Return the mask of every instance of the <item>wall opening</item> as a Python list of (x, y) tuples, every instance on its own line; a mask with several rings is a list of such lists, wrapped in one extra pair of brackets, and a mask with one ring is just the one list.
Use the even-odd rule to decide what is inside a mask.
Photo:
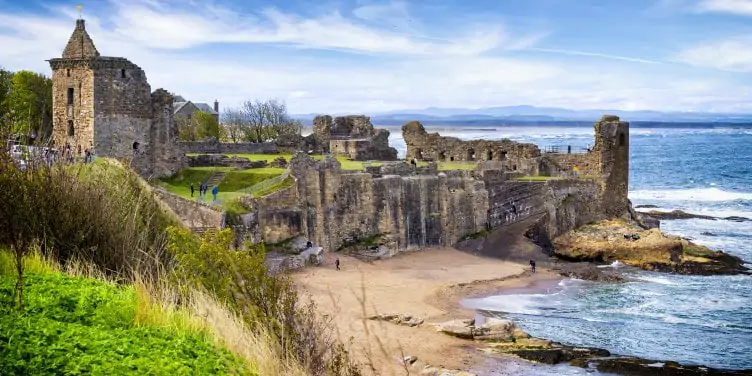
[(476, 158), (474, 149), (469, 149), (467, 152), (467, 160), (472, 161), (476, 160), (474, 159)]
[(625, 146), (626, 141), (624, 133), (620, 133), (619, 138), (619, 146), (621, 147)]
[(517, 169), (517, 165), (513, 165), (512, 168), (513, 171), (516, 171)]
[(122, 69), (120, 70), (121, 78), (126, 78), (126, 71), (125, 69)]
[(487, 150), (487, 160), (491, 161), (492, 159), (493, 161), (493, 152), (489, 150), (488, 152)]
[(72, 106), (74, 102), (74, 88), (70, 87), (69, 87), (67, 91), (67, 104), (68, 106)]
[(454, 156), (450, 156), (449, 160), (452, 162), (454, 161)]
[(70, 69), (66, 69), (66, 76), (69, 77), (70, 77)]
[(446, 153), (443, 151), (439, 153), (438, 157), (439, 161), (441, 161), (442, 162), (446, 160)]
[(68, 136), (71, 137), (75, 136), (75, 131), (74, 124), (73, 120), (68, 120)]
[(507, 151), (501, 151), (499, 160), (506, 160), (507, 158)]

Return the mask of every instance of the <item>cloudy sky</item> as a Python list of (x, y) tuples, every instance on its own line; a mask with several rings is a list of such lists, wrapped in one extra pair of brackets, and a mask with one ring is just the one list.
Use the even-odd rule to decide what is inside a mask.
[(76, 1), (0, 0), (0, 66), (14, 70), (29, 69), (50, 74), (46, 59), (60, 56), (79, 16), (75, 6), (81, 3), (88, 30), (102, 56), (125, 56), (145, 70), (153, 89), (163, 87), (200, 103), (218, 99), (223, 106), (235, 106), (247, 99), (277, 98), (286, 101), (292, 113), (365, 113), (436, 106), (472, 108), (526, 104), (580, 109), (599, 108), (633, 110), (642, 109), (752, 113), (752, 0), (409, 0), (405, 1), (337, 0), (88, 0)]

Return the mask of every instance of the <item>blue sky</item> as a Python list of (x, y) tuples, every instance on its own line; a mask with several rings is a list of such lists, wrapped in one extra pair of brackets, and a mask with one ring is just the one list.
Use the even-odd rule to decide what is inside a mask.
[(475, 0), (346, 1), (160, 0), (0, 1), (0, 66), (14, 70), (29, 69), (50, 74), (46, 59), (60, 56), (78, 16), (75, 6), (81, 3), (89, 32), (102, 55), (127, 57), (145, 70), (153, 89), (161, 87), (202, 103), (219, 99), (221, 106), (236, 106), (245, 100), (277, 98), (285, 101), (292, 113), (373, 113), (390, 110), (435, 107), (474, 108), (525, 104), (579, 109), (666, 110), (752, 113), (752, 0)]

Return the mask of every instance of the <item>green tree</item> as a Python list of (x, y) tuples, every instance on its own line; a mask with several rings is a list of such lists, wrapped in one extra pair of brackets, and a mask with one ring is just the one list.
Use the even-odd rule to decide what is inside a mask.
[(13, 72), (0, 68), (0, 129), (7, 131), (9, 130), (10, 118), (9, 111), (7, 107), (7, 102), (6, 100), (10, 94), (12, 86)]
[(177, 116), (175, 120), (178, 127), (179, 139), (185, 141), (195, 141), (204, 139), (208, 137), (212, 137), (219, 140), (222, 136), (219, 124), (212, 114), (202, 111), (197, 111), (189, 117), (185, 116)]
[(10, 89), (2, 104), (6, 110), (12, 132), (23, 135), (28, 135), (35, 131), (39, 138), (45, 138), (51, 135), (52, 115), (52, 80), (42, 74), (29, 71), (17, 71), (12, 76)]

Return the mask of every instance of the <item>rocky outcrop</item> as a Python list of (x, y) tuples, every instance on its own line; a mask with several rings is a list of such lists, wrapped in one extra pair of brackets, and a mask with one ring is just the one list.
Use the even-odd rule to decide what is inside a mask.
[(652, 210), (647, 212), (641, 213), (658, 220), (671, 220), (694, 219), (717, 220), (725, 220), (737, 222), (742, 222), (749, 221), (752, 219), (749, 218), (737, 216), (719, 217), (704, 215), (689, 213), (685, 212), (681, 210), (675, 210), (668, 212)]
[(368, 317), (369, 320), (386, 321), (394, 324), (407, 326), (412, 327), (420, 325), (425, 321), (421, 318), (410, 315), (404, 314), (381, 314)]
[(441, 323), (435, 325), (436, 330), (442, 333), (456, 337), (465, 339), (491, 341), (513, 341), (519, 338), (528, 338), (529, 335), (518, 329), (512, 320), (508, 320), (493, 318), (487, 318), (484, 323), (475, 326), (475, 320), (471, 319), (467, 320), (453, 320)]
[(554, 255), (561, 259), (569, 261), (619, 262), (648, 270), (665, 271), (687, 274), (709, 275), (714, 274), (735, 274), (748, 272), (741, 259), (719, 251), (714, 251), (679, 237), (664, 235), (657, 229), (645, 229), (623, 219), (615, 219), (588, 224), (553, 239)]
[(693, 376), (739, 375), (748, 375), (752, 374), (749, 370), (732, 370), (711, 368), (703, 366), (695, 366), (683, 365), (676, 362), (668, 361), (667, 362), (630, 357), (611, 357), (613, 358), (595, 359), (589, 359), (579, 362), (574, 362), (571, 364), (585, 368), (596, 368), (599, 372), (613, 373), (623, 375), (646, 376), (659, 376), (670, 375)]

